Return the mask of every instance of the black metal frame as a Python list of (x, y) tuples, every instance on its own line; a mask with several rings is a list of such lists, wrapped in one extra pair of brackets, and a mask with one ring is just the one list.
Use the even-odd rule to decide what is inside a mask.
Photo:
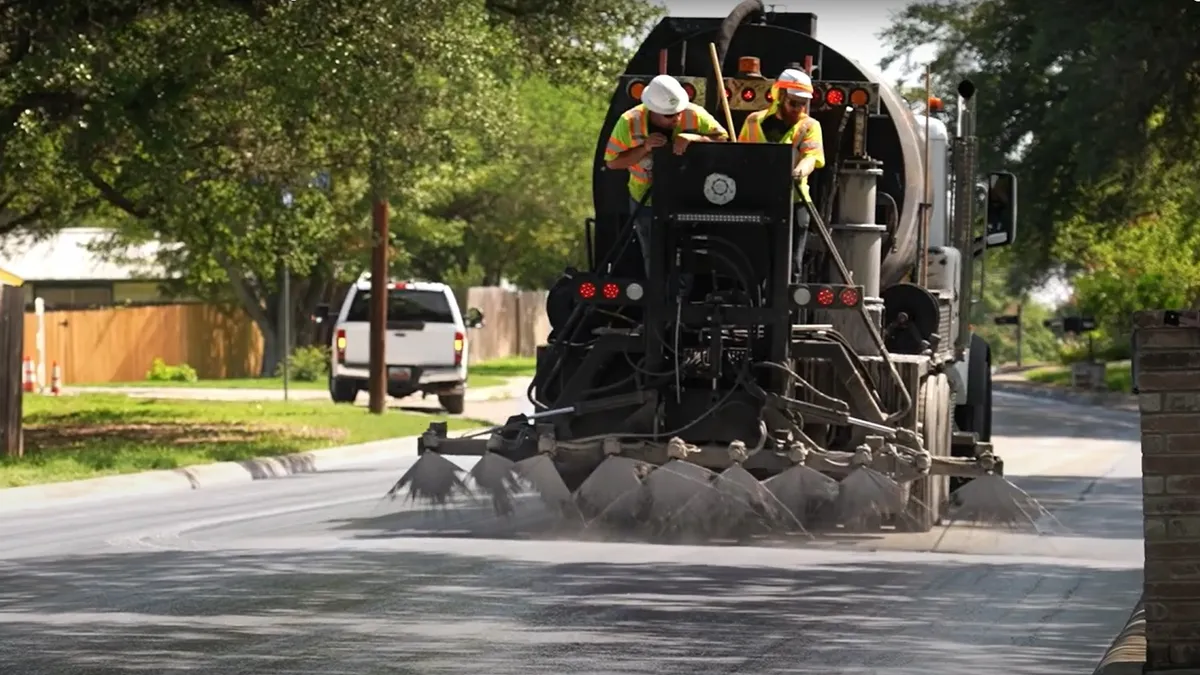
[[(618, 408), (657, 403), (658, 389), (669, 377), (655, 378), (641, 387), (646, 397), (635, 401), (619, 389), (597, 397), (597, 383), (614, 356), (644, 357), (642, 371), (662, 374), (669, 364), (669, 330), (677, 323), (680, 329), (713, 331), (707, 350), (713, 379), (725, 381), (724, 394), (741, 382), (768, 399), (766, 405), (789, 409), (819, 423), (847, 425), (853, 415), (871, 424), (886, 425), (877, 388), (859, 357), (830, 326), (796, 326), (799, 308), (793, 302), (793, 217), (797, 199), (791, 177), (792, 148), (776, 144), (696, 144), (680, 157), (663, 148), (655, 153), (655, 198), (649, 250), (651, 256), (644, 298), (638, 301), (621, 300), (580, 302), (574, 311), (575, 324), (600, 305), (637, 305), (642, 311), (639, 330), (604, 333), (584, 346), (569, 344), (583, 339), (566, 329), (560, 338), (568, 344), (541, 349), (535, 382), (542, 407), (569, 411), (550, 422), (559, 438), (572, 438), (571, 421), (608, 408), (606, 430), (629, 433), (616, 419)], [(713, 237), (711, 230), (723, 218), (735, 220), (735, 228), (759, 227), (769, 253), (759, 259), (768, 269), (756, 269), (752, 282), (766, 287), (759, 306), (733, 305), (714, 298), (681, 297), (685, 278), (694, 270), (696, 243)], [(816, 359), (830, 362), (844, 391), (824, 393), (815, 403), (792, 399), (795, 374), (781, 367), (764, 374), (719, 372), (724, 344), (719, 330), (743, 330), (755, 336), (750, 361), (786, 364), (792, 359)], [(755, 187), (766, 203), (696, 204), (694, 180), (711, 166), (739, 181), (763, 183), (765, 176), (778, 177), (779, 186)], [(604, 275), (610, 262), (627, 249), (634, 235), (632, 215), (602, 264), (576, 281), (619, 281), (624, 286), (630, 279)], [(681, 391), (679, 405), (681, 419), (693, 420), (688, 391)], [(565, 375), (560, 389), (548, 385), (555, 374)], [(849, 403), (831, 394), (846, 395)]]
[[(724, 328), (765, 329), (769, 360), (782, 362), (788, 359), (791, 317), (795, 309), (788, 294), (792, 269), (792, 219), (794, 207), (791, 185), (792, 150), (790, 146), (774, 144), (735, 144), (709, 143), (691, 146), (684, 155), (674, 155), (668, 150), (657, 150), (654, 157), (656, 192), (650, 250), (649, 292), (643, 317), (646, 370), (656, 372), (663, 368), (667, 349), (664, 338), (665, 328), (676, 321), (690, 328), (706, 328), (716, 324)], [(750, 180), (780, 182), (778, 203), (762, 205), (753, 213), (762, 219), (756, 227), (766, 227), (769, 233), (771, 270), (761, 277), (766, 279), (765, 305), (753, 308), (681, 301), (681, 283), (690, 270), (683, 264), (692, 246), (691, 237), (699, 226), (696, 216), (746, 216), (747, 210), (712, 205), (711, 210), (701, 211), (680, 200), (682, 173), (690, 165), (720, 167), (737, 181)], [(714, 312), (719, 312), (719, 323), (714, 321)], [(683, 218), (680, 214), (694, 214), (692, 218)]]

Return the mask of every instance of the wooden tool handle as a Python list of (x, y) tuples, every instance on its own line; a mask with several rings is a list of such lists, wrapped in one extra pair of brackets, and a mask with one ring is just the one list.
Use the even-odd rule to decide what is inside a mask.
[(728, 100), (724, 93), (725, 87), (719, 59), (716, 48), (715, 43), (709, 43), (709, 52), (717, 82), (718, 90), (718, 97), (727, 126), (729, 142), (736, 142), (737, 132), (734, 126)]

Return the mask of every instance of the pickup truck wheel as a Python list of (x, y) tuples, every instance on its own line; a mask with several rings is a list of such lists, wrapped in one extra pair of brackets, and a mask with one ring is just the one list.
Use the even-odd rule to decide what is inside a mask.
[(462, 414), (465, 409), (465, 398), (463, 394), (458, 394), (454, 395), (438, 395), (439, 404), (450, 414)]
[(329, 389), (331, 397), (334, 403), (346, 403), (353, 404), (357, 397), (359, 390), (358, 385), (355, 381), (342, 378), (331, 377), (330, 382)]

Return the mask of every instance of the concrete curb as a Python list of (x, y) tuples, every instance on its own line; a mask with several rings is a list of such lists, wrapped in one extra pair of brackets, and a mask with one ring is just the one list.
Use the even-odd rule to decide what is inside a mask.
[[(42, 507), (58, 502), (76, 502), (120, 496), (140, 496), (192, 491), (207, 488), (248, 483), (300, 474), (310, 474), (377, 460), (415, 457), (417, 436), (395, 438), (274, 457), (266, 457), (234, 462), (223, 462), (162, 470), (108, 476), (97, 478), (0, 489), (0, 512), (13, 512)], [(480, 430), (487, 427), (453, 432), (458, 435)]]
[[(90, 386), (69, 386), (63, 388), (62, 395), (99, 394), (114, 394), (137, 398), (150, 398), (162, 400), (239, 401), (283, 401), (283, 389), (237, 389), (198, 387), (156, 387), (148, 385), (144, 386), (118, 387)], [(467, 402), (488, 402), (525, 397), (531, 376), (510, 377), (505, 384), (466, 389), (465, 398)], [(302, 388), (289, 390), (289, 398), (294, 401), (329, 401), (329, 394), (327, 390)], [(365, 405), (364, 397), (360, 395), (358, 405)], [(398, 401), (421, 400), (406, 398)]]
[(1135, 412), (1139, 411), (1137, 395), (1116, 392), (1086, 392), (1063, 388), (1009, 380), (993, 380), (993, 389), (996, 391), (1019, 394), (1040, 398), (1061, 401), (1076, 404), (1124, 410)]
[(1117, 636), (1094, 671), (1093, 675), (1141, 675), (1146, 659), (1145, 609), (1143, 600), (1139, 600), (1125, 627)]

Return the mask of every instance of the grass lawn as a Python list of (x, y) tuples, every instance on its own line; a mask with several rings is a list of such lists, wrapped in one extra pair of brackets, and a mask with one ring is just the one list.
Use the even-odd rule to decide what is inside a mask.
[[(244, 389), (259, 389), (282, 390), (282, 378), (241, 378), (229, 379), (201, 380), (196, 382), (164, 381), (146, 381), (95, 383), (74, 385), (80, 387), (171, 388)], [(509, 357), (472, 365), (468, 372), (468, 387), (483, 388), (503, 385), (508, 378), (527, 376), (533, 376), (535, 361), (534, 357)], [(325, 379), (313, 382), (289, 380), (289, 389), (326, 390), (328, 385)]]
[[(1071, 383), (1071, 374), (1069, 366), (1059, 365), (1040, 367), (1027, 371), (1023, 374), (1025, 378), (1033, 382), (1057, 386), (1069, 387)], [(1114, 361), (1106, 364), (1106, 383), (1109, 390), (1117, 392), (1132, 392), (1131, 362), (1127, 361)]]
[[(26, 395), (24, 401), (25, 457), (17, 460), (0, 456), (0, 488), (254, 458), (420, 434), (431, 420), (447, 418), (395, 411), (377, 417), (358, 406), (336, 406), (329, 402), (221, 402), (136, 399), (117, 394), (84, 394), (60, 397)], [(450, 418), (450, 429), (465, 429), (489, 426), (486, 422), (461, 418)]]

